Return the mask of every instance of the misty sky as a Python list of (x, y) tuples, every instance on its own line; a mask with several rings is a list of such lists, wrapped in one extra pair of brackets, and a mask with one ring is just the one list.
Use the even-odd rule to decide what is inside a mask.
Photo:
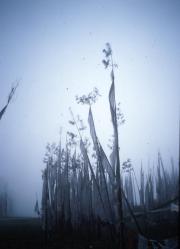
[(93, 112), (98, 136), (106, 152), (109, 153), (107, 146), (108, 140), (112, 132), (108, 99), (110, 84), (109, 70), (105, 70), (101, 62), (103, 58), (102, 50), (107, 41), (112, 45), (114, 60), (119, 65), (115, 73), (116, 97), (117, 102), (121, 102), (121, 108), (126, 120), (125, 124), (121, 127), (119, 135), (122, 161), (131, 158), (135, 168), (139, 168), (142, 159), (146, 168), (148, 160), (151, 164), (156, 163), (157, 153), (159, 149), (168, 168), (170, 155), (174, 157), (176, 164), (178, 157), (178, 131), (180, 96), (180, 30), (180, 1), (170, 0), (84, 0), (61, 0), (57, 1), (35, 0), (0, 0), (0, 109), (6, 102), (7, 96), (13, 83), (19, 80), (20, 84), (12, 101), (0, 123), (0, 174), (8, 183), (8, 187), (13, 194), (16, 201), (14, 209), (17, 215), (33, 215), (33, 207), (37, 193), (40, 201), (41, 193), (41, 171), (44, 167), (43, 159), (47, 142), (58, 142), (60, 127), (63, 127), (63, 135), (69, 128), (68, 121), (70, 117), (67, 107), (71, 106), (75, 114), (79, 114), (87, 122), (88, 107), (75, 104), (75, 96), (90, 92), (94, 86), (98, 88), (102, 96), (93, 107)]

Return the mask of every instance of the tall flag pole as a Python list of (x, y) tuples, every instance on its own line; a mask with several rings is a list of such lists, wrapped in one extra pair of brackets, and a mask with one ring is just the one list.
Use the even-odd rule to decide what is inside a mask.
[(119, 240), (120, 249), (124, 249), (124, 233), (123, 216), (122, 197), (122, 187), (120, 169), (119, 147), (118, 136), (117, 118), (116, 111), (115, 89), (114, 65), (112, 55), (112, 51), (110, 46), (111, 45), (107, 43), (107, 50), (104, 49), (103, 52), (105, 53), (107, 60), (105, 61), (104, 59), (103, 63), (105, 64), (105, 68), (106, 67), (110, 65), (112, 67), (111, 72), (111, 80), (112, 82), (109, 93), (109, 100), (111, 116), (114, 132), (114, 144), (113, 153), (111, 156), (113, 159), (114, 163), (113, 168), (115, 169), (116, 175), (117, 196), (117, 205), (119, 220), (118, 232), (119, 234)]

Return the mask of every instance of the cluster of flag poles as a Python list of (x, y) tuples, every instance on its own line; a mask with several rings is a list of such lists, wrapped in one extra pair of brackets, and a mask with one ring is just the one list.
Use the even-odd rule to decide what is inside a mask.
[[(89, 154), (88, 147), (81, 134), (81, 130), (76, 121), (71, 108), (70, 111), (73, 121), (71, 122), (76, 126), (79, 137), (78, 143), (79, 147), (73, 145), (75, 134), (69, 133), (71, 139), (67, 139), (65, 148), (62, 148), (61, 143), (57, 146), (48, 147), (48, 151), (46, 159), (46, 167), (43, 172), (42, 209), (41, 213), (43, 226), (47, 238), (50, 231), (59, 230), (68, 232), (77, 231), (89, 234), (98, 234), (100, 229), (104, 226), (115, 248), (125, 248), (125, 218), (129, 214), (136, 228), (136, 231), (143, 236), (148, 237), (142, 228), (135, 211), (141, 211), (145, 218), (147, 213), (162, 204), (168, 200), (176, 200), (178, 195), (178, 176), (177, 171), (174, 166), (173, 160), (171, 160), (171, 172), (167, 172), (164, 167), (163, 161), (160, 153), (158, 153), (157, 174), (153, 176), (152, 172), (148, 172), (146, 179), (142, 167), (140, 174), (140, 184), (139, 184), (132, 166), (129, 159), (126, 163), (120, 164), (116, 102), (115, 97), (114, 66), (112, 58), (112, 50), (108, 44), (107, 49), (102, 51), (105, 52), (106, 58), (103, 62), (107, 68), (111, 64), (111, 85), (109, 93), (109, 102), (114, 134), (114, 138), (112, 152), (109, 160), (105, 153), (96, 133), (91, 104), (89, 108), (88, 122), (95, 152), (95, 160), (92, 164), (92, 158), (89, 158)], [(126, 174), (125, 178), (122, 174)]]
[[(95, 219), (104, 221), (108, 224), (113, 225), (118, 236), (120, 245), (123, 243), (123, 219), (122, 196), (122, 186), (120, 174), (120, 161), (119, 156), (118, 133), (116, 114), (115, 89), (114, 81), (114, 73), (112, 69), (111, 75), (112, 83), (109, 94), (109, 100), (114, 132), (114, 142), (113, 151), (111, 157), (114, 163), (113, 165), (110, 163), (97, 137), (92, 112), (90, 105), (88, 120), (91, 135), (97, 159), (96, 167), (91, 164), (86, 147), (84, 143), (79, 129), (77, 123), (71, 110), (70, 111), (78, 132), (80, 140), (80, 155), (78, 160), (75, 152), (71, 158), (71, 148), (66, 145), (66, 150), (62, 150), (60, 145), (56, 162), (53, 164), (53, 159), (50, 155), (48, 159), (46, 168), (43, 173), (42, 213), (45, 227), (57, 225), (60, 217), (64, 220), (71, 226), (76, 227), (80, 221), (84, 220), (86, 222), (91, 223)], [(50, 220), (47, 216), (51, 216)]]

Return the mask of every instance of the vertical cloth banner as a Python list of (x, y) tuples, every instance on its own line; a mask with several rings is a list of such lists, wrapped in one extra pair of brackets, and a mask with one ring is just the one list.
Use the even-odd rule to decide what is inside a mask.
[(116, 108), (115, 93), (114, 76), (113, 70), (111, 74), (112, 82), (109, 93), (109, 101), (111, 114), (112, 124), (113, 122), (114, 135), (114, 139), (113, 150), (111, 156), (110, 156), (113, 169), (116, 173), (116, 180), (118, 185), (120, 185), (120, 168), (119, 153), (118, 136), (117, 120), (116, 115)]
[(109, 213), (108, 217), (109, 216), (111, 222), (114, 222), (114, 217), (112, 209), (112, 207), (108, 190), (107, 181), (105, 174), (105, 170), (107, 170), (108, 173), (111, 178), (111, 182), (112, 182), (112, 178), (111, 165), (109, 164), (108, 163), (106, 159), (107, 159), (103, 150), (98, 140), (96, 133), (93, 117), (91, 109), (91, 107), (90, 106), (88, 120), (90, 128), (90, 131), (93, 142), (96, 152), (98, 160), (99, 168), (100, 172), (100, 176), (101, 184), (100, 183), (102, 197), (106, 207), (108, 207), (107, 210), (108, 214)]
[(114, 183), (115, 172), (114, 172), (112, 167), (108, 160), (104, 151), (96, 135), (95, 127), (92, 113), (91, 108), (90, 106), (89, 112), (88, 121), (90, 128), (90, 132), (93, 142), (97, 155), (100, 154), (99, 156), (100, 156), (102, 163), (102, 164), (104, 168), (107, 172), (109, 176), (111, 184), (113, 185)]
[(0, 112), (0, 121), (5, 112), (13, 96), (15, 92), (17, 87), (18, 87), (18, 83), (14, 88), (13, 86), (9, 94), (8, 98), (7, 103)]
[(5, 112), (8, 105), (7, 103), (4, 108), (0, 111), (0, 121), (2, 117)]

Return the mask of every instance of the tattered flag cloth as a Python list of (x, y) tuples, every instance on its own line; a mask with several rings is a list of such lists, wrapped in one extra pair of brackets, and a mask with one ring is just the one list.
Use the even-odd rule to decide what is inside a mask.
[(0, 112), (0, 121), (5, 112), (7, 108), (7, 107), (11, 100), (15, 92), (18, 85), (18, 83), (14, 88), (13, 86), (9, 94), (8, 98), (7, 103), (4, 107)]
[(109, 93), (109, 98), (110, 108), (112, 120), (114, 127), (116, 124), (116, 108), (115, 95), (115, 91), (114, 80), (111, 85), (111, 87)]
[(90, 132), (93, 142), (96, 152), (97, 154), (98, 152), (98, 143), (95, 129), (93, 117), (91, 109), (91, 106), (89, 109), (89, 113), (88, 120), (90, 128)]
[(7, 103), (4, 108), (0, 111), (0, 121), (2, 117), (5, 112), (8, 105)]
[(101, 156), (101, 158), (103, 166), (107, 172), (109, 176), (110, 181), (112, 186), (114, 186), (115, 178), (115, 173), (110, 163), (109, 162), (109, 161), (100, 143), (99, 144), (99, 149)]
[(89, 109), (89, 113), (88, 120), (90, 128), (90, 132), (97, 155), (101, 160), (102, 164), (104, 168), (107, 172), (109, 176), (112, 186), (114, 181), (115, 176), (115, 172), (114, 172), (112, 167), (108, 160), (104, 151), (96, 135), (96, 132), (93, 117), (91, 109), (91, 106)]
[(117, 122), (116, 111), (115, 91), (114, 78), (114, 73), (112, 69), (111, 76), (112, 82), (109, 93), (109, 100), (110, 108), (112, 123), (113, 123), (114, 135), (113, 150), (111, 155), (110, 158), (113, 170), (116, 172), (116, 180), (118, 185), (122, 185), (120, 183), (120, 166), (119, 157), (118, 132)]

